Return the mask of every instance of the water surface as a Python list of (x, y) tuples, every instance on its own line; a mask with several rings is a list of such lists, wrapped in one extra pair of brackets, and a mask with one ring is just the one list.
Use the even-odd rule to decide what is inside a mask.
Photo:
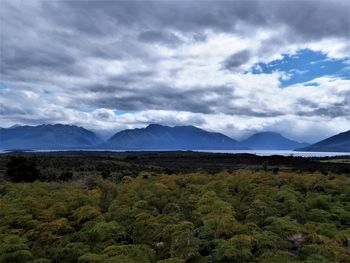
[[(197, 152), (220, 153), (240, 154), (244, 153), (253, 154), (260, 156), (266, 156), (277, 155), (285, 156), (308, 157), (325, 157), (346, 156), (350, 156), (350, 152), (309, 152), (286, 150), (191, 150)], [(94, 151), (98, 152), (102, 152), (106, 151), (111, 152), (154, 152), (158, 152), (180, 151), (175, 149), (148, 149), (126, 150), (122, 150), (100, 149), (52, 149), (50, 150), (29, 150), (23, 152), (59, 152), (80, 151), (84, 152), (85, 151), (90, 152)], [(8, 152), (10, 151), (0, 150), (0, 154)], [(188, 151), (187, 149), (182, 151)]]

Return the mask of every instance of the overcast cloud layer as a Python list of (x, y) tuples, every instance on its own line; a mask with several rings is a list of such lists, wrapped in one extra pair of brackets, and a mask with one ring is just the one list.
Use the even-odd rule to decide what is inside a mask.
[(267, 63), (283, 58), (283, 54), (295, 54), (304, 49), (323, 53), (330, 60), (342, 60), (349, 65), (345, 70), (350, 74), (350, 5), (348, 1), (137, 1), (39, 1), (1, 0), (1, 71), (0, 94), (0, 126), (7, 127), (16, 124), (62, 123), (79, 125), (109, 134), (125, 128), (141, 127), (151, 123), (170, 125), (194, 125), (210, 130), (222, 132), (235, 138), (241, 138), (257, 131), (276, 131), (295, 139), (313, 142), (330, 135), (350, 129), (350, 79), (333, 75), (323, 75), (305, 83), (299, 83), (281, 88), (281, 80), (292, 77), (290, 72), (276, 71), (268, 73), (253, 74), (252, 68), (258, 63)]

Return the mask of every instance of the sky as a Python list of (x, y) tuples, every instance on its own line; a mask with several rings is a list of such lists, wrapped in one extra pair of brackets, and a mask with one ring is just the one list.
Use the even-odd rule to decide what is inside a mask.
[(341, 0), (311, 1), (258, 0), (238, 1), (137, 1), (41, 0), (0, 0), (0, 45), (1, 49), (0, 108), (0, 127), (9, 127), (16, 124), (31, 125), (58, 123), (78, 125), (97, 132), (106, 137), (122, 129), (141, 127), (154, 123), (173, 126), (178, 125), (193, 125), (211, 131), (221, 132), (236, 139), (241, 139), (260, 131), (275, 131), (295, 140), (313, 142), (350, 129), (350, 2)]

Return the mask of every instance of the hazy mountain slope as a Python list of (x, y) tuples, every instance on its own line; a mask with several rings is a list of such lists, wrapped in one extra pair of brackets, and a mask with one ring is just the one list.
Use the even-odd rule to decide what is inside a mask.
[(171, 127), (154, 124), (151, 124), (145, 128), (137, 129), (131, 129), (118, 132), (100, 147), (106, 148), (121, 149), (237, 149), (242, 148), (237, 141), (229, 137), (219, 133), (215, 133), (206, 131), (193, 126), (181, 126)]
[(306, 151), (312, 151), (333, 152), (350, 152), (350, 129), (349, 131), (341, 133), (338, 134), (311, 145), (310, 146), (299, 149), (297, 150)]
[(257, 133), (242, 141), (241, 140), (241, 145), (252, 149), (265, 150), (291, 150), (307, 146), (307, 144), (305, 143), (300, 143), (289, 139), (285, 137), (278, 133), (270, 132), (259, 132), (261, 133)]
[(55, 124), (55, 125), (24, 126), (16, 126), (9, 128), (4, 128), (0, 129), (0, 149), (53, 149), (76, 148), (80, 148), (91, 147), (101, 143), (101, 139), (92, 132), (81, 127), (70, 125)]

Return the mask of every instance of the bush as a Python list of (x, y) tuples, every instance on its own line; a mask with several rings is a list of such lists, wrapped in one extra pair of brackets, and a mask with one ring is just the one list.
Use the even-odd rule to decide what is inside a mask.
[(37, 167), (35, 158), (26, 158), (22, 156), (13, 156), (8, 163), (5, 175), (5, 178), (14, 182), (32, 182), (39, 179), (40, 177), (40, 173)]

